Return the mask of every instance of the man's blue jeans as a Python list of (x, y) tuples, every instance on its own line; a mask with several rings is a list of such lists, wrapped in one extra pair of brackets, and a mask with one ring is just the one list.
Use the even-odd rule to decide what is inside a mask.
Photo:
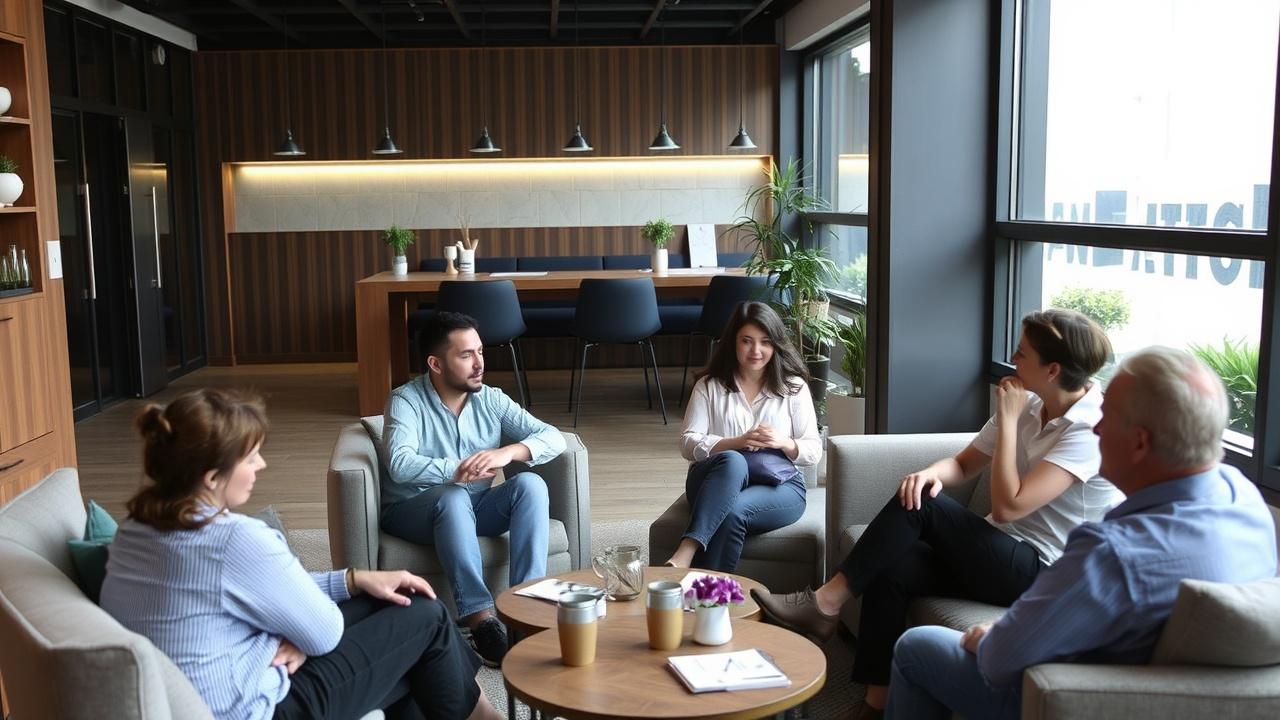
[(934, 625), (908, 629), (898, 641), (894, 650), (888, 701), (885, 713), (886, 720), (949, 720), (955, 712), (967, 718), (1016, 719), (1020, 717), (1021, 689), (1017, 686), (995, 689), (988, 685), (978, 669), (975, 655), (965, 650), (959, 643), (963, 633)]
[(465, 485), (447, 484), (436, 486), (412, 498), (385, 508), (382, 514), (382, 528), (390, 534), (417, 544), (436, 547), (439, 559), (452, 586), (459, 618), (493, 607), (493, 599), (484, 582), (478, 537), (495, 537), (509, 531), (509, 544), (511, 551), (509, 581), (511, 586), (545, 576), (549, 533), (548, 493), (544, 482), (536, 473), (524, 472), (509, 478), (503, 483), (480, 492), (470, 492)]
[(694, 555), (694, 567), (733, 573), (737, 566), (746, 537), (787, 526), (797, 521), (805, 513), (806, 493), (803, 477), (799, 474), (792, 480), (777, 486), (749, 485), (747, 462), (739, 451), (724, 451), (691, 465), (686, 478), (686, 497), (692, 508), (690, 524), (683, 536), (695, 540), (703, 548)]

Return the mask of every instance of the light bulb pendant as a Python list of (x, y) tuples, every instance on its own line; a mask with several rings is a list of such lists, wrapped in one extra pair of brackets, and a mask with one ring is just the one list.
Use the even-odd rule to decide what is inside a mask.
[(372, 152), (377, 155), (389, 155), (400, 154), (404, 151), (397, 147), (392, 138), (389, 127), (384, 127), (383, 133)]
[(297, 156), (305, 156), (306, 152), (298, 145), (292, 135), (291, 128), (286, 130), (286, 135), (273, 154), (277, 156), (286, 156), (290, 157)]
[(593, 151), (594, 149), (587, 141), (583, 135), (580, 124), (575, 123), (575, 130), (573, 136), (562, 149), (567, 152), (584, 152)]
[(658, 133), (651, 143), (648, 149), (657, 151), (676, 150), (681, 148), (669, 134), (666, 123), (662, 121)]
[(731, 149), (754, 149), (757, 147), (750, 137), (745, 129), (744, 125), (740, 124), (737, 134), (728, 146)]
[(496, 146), (490, 135), (486, 125), (482, 127), (482, 133), (470, 149), (470, 152), (477, 153), (487, 153), (500, 152), (501, 148)]

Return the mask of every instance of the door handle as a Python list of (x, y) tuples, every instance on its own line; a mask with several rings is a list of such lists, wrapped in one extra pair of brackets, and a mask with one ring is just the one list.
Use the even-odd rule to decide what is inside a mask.
[(156, 273), (154, 285), (158, 290), (163, 288), (162, 270), (160, 252), (158, 224), (157, 193), (156, 187), (152, 186), (151, 191), (151, 200), (153, 215), (153, 227), (155, 258), (155, 265)]
[(0, 467), (0, 473), (7, 471), (19, 465), (25, 461), (25, 458), (19, 459), (9, 464)]
[(89, 300), (96, 300), (96, 279), (94, 255), (94, 243), (93, 239), (90, 188), (87, 182), (80, 185), (83, 195), (86, 226), (86, 243), (88, 256), (89, 292)]

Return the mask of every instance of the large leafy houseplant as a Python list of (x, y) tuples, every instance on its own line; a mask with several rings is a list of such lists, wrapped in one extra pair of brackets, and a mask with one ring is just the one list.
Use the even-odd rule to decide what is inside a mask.
[(1243, 339), (1236, 341), (1224, 338), (1222, 346), (1191, 344), (1190, 351), (1213, 370), (1222, 380), (1226, 389), (1229, 403), (1229, 429), (1246, 434), (1253, 434), (1254, 426), (1258, 378), (1259, 348)]
[(766, 171), (767, 181), (750, 192), (745, 199), (743, 215), (732, 228), (746, 235), (752, 254), (746, 265), (747, 274), (768, 276), (779, 311), (791, 330), (793, 342), (806, 360), (819, 360), (836, 335), (837, 326), (827, 314), (828, 298), (826, 291), (836, 271), (836, 267), (823, 248), (803, 246), (800, 238), (788, 231), (786, 224), (792, 217), (799, 216), (799, 221), (812, 232), (812, 224), (804, 217), (805, 212), (826, 209), (826, 202), (805, 188), (800, 164), (793, 159), (783, 168), (771, 165)]

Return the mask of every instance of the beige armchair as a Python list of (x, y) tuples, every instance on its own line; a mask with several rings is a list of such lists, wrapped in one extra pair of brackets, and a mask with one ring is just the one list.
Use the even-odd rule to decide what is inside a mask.
[[(330, 547), (334, 567), (407, 569), (425, 577), (436, 588), (438, 597), (454, 610), (452, 589), (434, 548), (415, 544), (380, 531), (380, 482), (386, 466), (379, 456), (382, 445), (382, 416), (369, 416), (340, 430), (327, 473)], [(551, 462), (532, 468), (515, 462), (505, 470), (508, 476), (528, 469), (538, 474), (548, 486), (550, 519), (547, 573), (555, 574), (585, 567), (590, 561), (590, 500), (587, 450), (577, 435), (564, 432), (567, 450)], [(508, 535), (492, 538), (479, 538), (485, 584), (495, 595), (508, 586), (509, 558)]]
[[(1206, 718), (1280, 717), (1280, 666), (1241, 668), (1234, 667), (1169, 665), (1123, 666), (1055, 663), (1035, 666), (1023, 673), (1023, 720), (1121, 719), (1139, 717)], [(833, 567), (853, 546), (867, 525), (893, 494), (904, 475), (963, 448), (975, 436), (971, 433), (945, 434), (843, 436), (831, 438), (828, 448), (827, 505), (828, 567)], [(907, 618), (911, 625), (939, 625), (959, 629), (999, 617), (1005, 609), (971, 601), (930, 597), (915, 601)], [(946, 491), (975, 512), (985, 515), (991, 508), (986, 474)], [(841, 615), (844, 623), (856, 636), (859, 602), (849, 601)]]

